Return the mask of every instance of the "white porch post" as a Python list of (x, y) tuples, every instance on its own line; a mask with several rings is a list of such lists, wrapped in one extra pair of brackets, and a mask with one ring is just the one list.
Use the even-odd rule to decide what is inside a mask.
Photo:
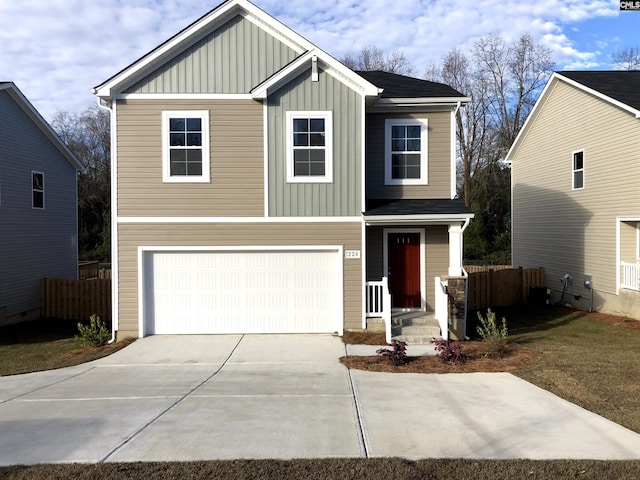
[(449, 265), (448, 276), (462, 276), (462, 262), (463, 252), (462, 248), (463, 244), (463, 225), (457, 224), (453, 224), (448, 227), (449, 239)]

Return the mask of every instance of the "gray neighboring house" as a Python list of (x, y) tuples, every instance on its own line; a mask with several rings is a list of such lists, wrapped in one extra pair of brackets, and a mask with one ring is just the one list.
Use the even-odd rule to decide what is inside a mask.
[(552, 302), (640, 319), (640, 127), (640, 71), (564, 71), (553, 74), (507, 156), (512, 165), (512, 224), (513, 264), (525, 267), (545, 267), (546, 284), (552, 291)]
[(77, 242), (77, 173), (80, 168), (79, 162), (54, 131), (13, 82), (0, 82), (0, 325), (14, 323), (39, 317), (40, 297), (39, 283), (42, 278), (77, 278), (78, 247)]

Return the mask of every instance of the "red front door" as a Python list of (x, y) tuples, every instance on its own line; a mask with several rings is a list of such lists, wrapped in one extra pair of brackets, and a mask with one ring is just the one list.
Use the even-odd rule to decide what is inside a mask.
[(392, 308), (421, 308), (420, 261), (420, 233), (389, 233), (388, 238), (388, 267), (389, 289), (392, 296)]

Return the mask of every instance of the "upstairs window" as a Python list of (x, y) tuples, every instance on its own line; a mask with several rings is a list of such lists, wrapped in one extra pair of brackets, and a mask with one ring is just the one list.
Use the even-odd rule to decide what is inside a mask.
[(584, 188), (584, 151), (579, 151), (573, 152), (572, 179), (572, 188), (575, 190)]
[(428, 125), (426, 119), (419, 120), (413, 119), (390, 119), (385, 121), (385, 184), (392, 185), (427, 184), (427, 139)]
[(294, 183), (329, 183), (333, 181), (332, 166), (332, 113), (328, 112), (287, 112), (286, 144), (287, 154), (287, 181)]
[(163, 181), (168, 182), (210, 182), (209, 120), (208, 111), (165, 111), (162, 115), (163, 161)]
[(44, 174), (40, 172), (32, 172), (32, 208), (37, 209), (44, 209), (44, 199), (45, 192), (44, 183)]

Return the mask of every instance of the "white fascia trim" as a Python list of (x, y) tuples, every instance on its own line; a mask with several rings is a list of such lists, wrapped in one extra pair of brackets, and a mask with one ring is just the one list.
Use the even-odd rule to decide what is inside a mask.
[(358, 223), (362, 222), (362, 217), (358, 216), (348, 217), (147, 217), (119, 216), (116, 223), (125, 224), (131, 224), (170, 223), (175, 224), (198, 223), (227, 223), (231, 224), (244, 223)]
[(456, 117), (460, 108), (455, 108), (451, 113), (451, 125), (450, 123), (451, 135), (450, 146), (451, 152), (450, 156), (451, 168), (451, 199), (455, 199), (457, 192), (457, 173), (456, 154), (457, 150), (456, 145), (457, 138), (456, 125)]
[(361, 228), (361, 279), (362, 283), (361, 294), (362, 322), (362, 328), (365, 329), (367, 328), (367, 317), (366, 290), (366, 280), (367, 282), (366, 273), (367, 258), (366, 239), (366, 225), (362, 221)]
[(307, 67), (310, 68), (310, 62), (307, 66), (307, 61), (311, 62), (311, 58), (316, 55), (315, 50), (310, 50), (297, 58), (284, 68), (266, 80), (261, 84), (252, 89), (250, 96), (255, 99), (266, 99), (268, 94), (269, 89), (275, 90), (279, 89), (282, 85), (286, 84), (290, 76), (296, 76), (304, 71)]
[(252, 100), (254, 97), (250, 94), (224, 94), (216, 93), (212, 94), (198, 93), (180, 93), (176, 94), (158, 93), (122, 93), (113, 96), (114, 100)]
[(267, 102), (263, 102), (263, 147), (264, 165), (263, 169), (264, 173), (263, 199), (264, 205), (264, 217), (269, 217), (269, 153), (268, 130), (268, 109)]
[(364, 221), (366, 225), (407, 225), (411, 224), (418, 225), (431, 225), (455, 223), (465, 222), (466, 220), (474, 218), (474, 214), (456, 214), (448, 215), (428, 214), (426, 215), (396, 215), (374, 216), (365, 216)]
[(378, 96), (380, 90), (375, 86), (333, 58), (329, 54), (314, 46), (313, 47), (284, 68), (266, 80), (261, 84), (252, 89), (251, 93), (254, 99), (266, 99), (270, 91), (275, 91), (285, 84), (293, 78), (310, 68), (312, 60), (315, 56), (325, 72), (363, 96)]
[(525, 137), (530, 125), (537, 116), (538, 112), (546, 102), (549, 90), (550, 90), (554, 80), (558, 78), (557, 73), (553, 73), (537, 100), (533, 108), (527, 117), (506, 156), (504, 160), (507, 163), (511, 164), (513, 161), (512, 155), (516, 150), (524, 137)]
[(465, 104), (471, 101), (471, 97), (430, 97), (404, 98), (396, 97), (394, 98), (383, 98), (377, 101), (376, 105), (381, 106), (397, 106), (401, 105), (406, 106), (443, 105), (450, 106), (454, 108), (461, 104)]
[(151, 252), (243, 252), (253, 252), (266, 251), (270, 252), (285, 251), (328, 251), (343, 252), (343, 245), (257, 245), (235, 246), (218, 246), (214, 245), (204, 246), (180, 246), (146, 245), (144, 246), (138, 246), (138, 253)]
[(592, 95), (633, 114), (636, 118), (640, 118), (640, 110), (634, 108), (625, 103), (621, 102), (588, 87), (580, 83), (561, 75), (562, 74), (554, 73), (553, 77), (554, 75), (560, 80), (564, 81), (564, 82)]

